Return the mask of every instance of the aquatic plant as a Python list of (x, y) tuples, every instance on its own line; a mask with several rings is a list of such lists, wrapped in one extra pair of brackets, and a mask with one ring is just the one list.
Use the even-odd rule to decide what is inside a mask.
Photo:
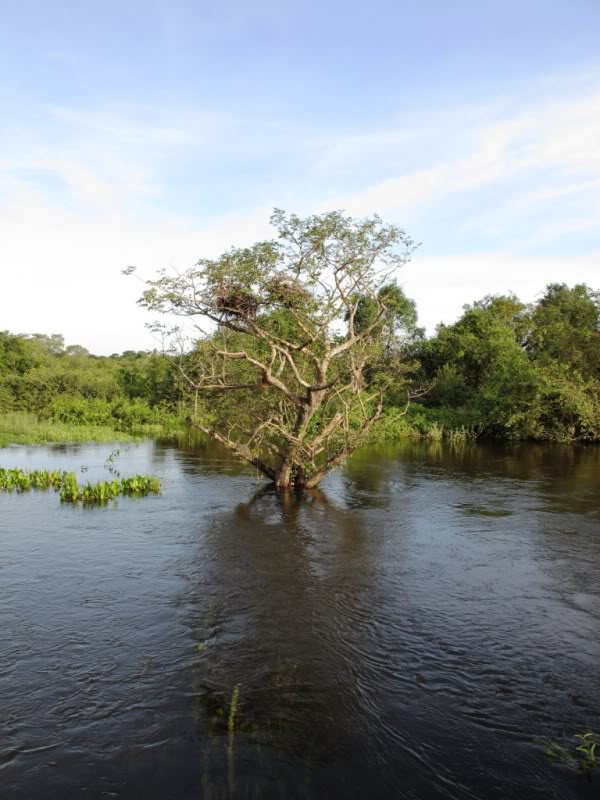
[(579, 753), (581, 753), (580, 760), (582, 767), (586, 770), (590, 770), (596, 766), (596, 762), (595, 753), (597, 745), (595, 734), (592, 732), (588, 732), (584, 734), (576, 734), (575, 738), (579, 740), (580, 744), (574, 749)]
[(72, 473), (65, 473), (60, 488), (60, 496), (61, 500), (72, 502), (78, 502), (80, 491), (76, 475)]
[(161, 486), (160, 479), (154, 476), (148, 475), (136, 475), (132, 477), (124, 478), (117, 482), (120, 486), (120, 493), (126, 495), (146, 495), (150, 493), (159, 493)]
[(453, 444), (461, 444), (465, 442), (475, 440), (477, 437), (477, 433), (472, 429), (462, 426), (458, 428), (449, 429), (444, 432), (444, 436)]
[(106, 469), (108, 469), (109, 473), (117, 478), (120, 477), (120, 473), (114, 464), (116, 458), (118, 458), (120, 454), (120, 449), (117, 448), (112, 451), (107, 458), (104, 465)]
[(235, 771), (234, 748), (234, 741), (235, 723), (240, 690), (240, 684), (236, 684), (233, 689), (230, 703), (230, 707), (228, 721), (228, 744), (227, 748), (228, 758), (228, 782), (230, 795), (234, 797), (235, 791)]
[(232, 737), (234, 733), (235, 725), (235, 720), (237, 712), (237, 707), (239, 698), (240, 688), (240, 684), (238, 684), (233, 688), (230, 706), (228, 721), (228, 726), (229, 736)]
[(120, 479), (114, 479), (110, 481), (99, 481), (95, 483), (88, 483), (82, 486), (78, 484), (74, 475), (72, 479), (61, 490), (61, 500), (75, 502), (79, 500), (85, 503), (104, 503), (120, 495), (131, 496), (145, 496), (152, 493), (160, 493), (161, 485), (160, 479), (154, 476), (146, 475), (137, 475)]
[(575, 746), (571, 750), (558, 742), (550, 740), (541, 740), (546, 755), (553, 760), (561, 762), (570, 767), (588, 775), (597, 766), (596, 757), (596, 749), (598, 742), (598, 737), (590, 731), (585, 733), (575, 734), (574, 738), (579, 741), (579, 745)]
[(58, 490), (62, 484), (64, 477), (67, 473), (57, 470), (48, 471), (46, 470), (35, 470), (29, 471), (16, 468), (8, 469), (0, 468), (0, 490), (24, 492), (33, 489), (48, 489), (53, 488)]
[(425, 435), (426, 438), (431, 441), (441, 441), (443, 437), (444, 433), (444, 427), (436, 422), (433, 422), (427, 431)]
[(141, 496), (160, 492), (161, 483), (159, 478), (149, 475), (137, 475), (130, 477), (80, 485), (74, 472), (61, 471), (9, 469), (0, 468), (0, 491), (11, 491), (24, 492), (32, 489), (41, 490), (53, 489), (58, 492), (63, 502), (104, 503), (120, 495)]

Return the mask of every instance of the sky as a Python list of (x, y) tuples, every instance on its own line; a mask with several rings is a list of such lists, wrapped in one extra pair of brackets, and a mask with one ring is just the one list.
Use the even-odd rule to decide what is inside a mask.
[(120, 272), (131, 264), (149, 278), (161, 267), (182, 269), (231, 247), (272, 237), (268, 217), (275, 206), (304, 215), (338, 208), (356, 216), (379, 215), (403, 228), (421, 245), (398, 277), (406, 293), (417, 301), (420, 322), (432, 334), (437, 323), (456, 320), (464, 305), (491, 293), (515, 292), (526, 302), (540, 296), (547, 282), (600, 284), (600, 0), (421, 0), (321, 1), (255, 0), (118, 0), (0, 0), (0, 331), (63, 333), (68, 344), (78, 343), (99, 354), (159, 346), (144, 325), (152, 320), (135, 304), (143, 286)]

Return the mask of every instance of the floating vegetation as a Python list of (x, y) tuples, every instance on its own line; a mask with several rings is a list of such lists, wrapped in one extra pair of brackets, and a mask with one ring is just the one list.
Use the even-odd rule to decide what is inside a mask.
[(230, 793), (233, 796), (235, 792), (235, 773), (234, 750), (234, 736), (236, 724), (236, 717), (240, 691), (240, 684), (236, 684), (233, 689), (230, 704), (228, 720), (228, 745), (227, 749), (228, 753), (228, 781)]
[(580, 744), (575, 749), (579, 756), (580, 762), (584, 770), (588, 771), (596, 766), (596, 762), (595, 753), (597, 745), (595, 734), (592, 731), (584, 734), (576, 734), (575, 738), (579, 740)]
[(555, 761), (559, 761), (569, 767), (578, 770), (584, 774), (589, 775), (597, 765), (596, 756), (596, 749), (599, 739), (592, 731), (574, 735), (574, 738), (580, 743), (570, 749), (557, 742), (549, 740), (542, 740), (545, 752), (548, 757)]
[(0, 491), (17, 492), (24, 492), (32, 490), (53, 490), (59, 493), (62, 501), (69, 502), (82, 502), (88, 504), (101, 504), (120, 495), (131, 496), (142, 496), (160, 492), (161, 483), (159, 478), (149, 475), (140, 475), (92, 483), (80, 484), (75, 473), (58, 470), (38, 470), (6, 469), (0, 468)]
[(234, 734), (237, 709), (240, 691), (240, 684), (238, 684), (233, 688), (230, 706), (228, 721), (228, 730), (231, 738)]

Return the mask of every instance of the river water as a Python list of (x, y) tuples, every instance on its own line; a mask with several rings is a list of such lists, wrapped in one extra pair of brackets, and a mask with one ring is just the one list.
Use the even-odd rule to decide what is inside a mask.
[[(119, 446), (113, 462), (122, 473), (153, 472), (163, 479), (163, 494), (140, 499), (123, 498), (102, 508), (62, 505), (54, 493), (0, 495), (0, 797), (8, 799), (171, 798), (599, 798), (600, 767), (585, 775), (567, 760), (550, 761), (541, 740), (557, 741), (572, 751), (577, 733), (600, 730), (600, 448), (590, 447), (404, 444), (364, 451), (324, 481), (320, 494), (281, 499), (219, 449), (154, 442)], [(0, 466), (72, 468), (93, 479), (105, 476), (111, 445), (12, 447), (0, 451)]]

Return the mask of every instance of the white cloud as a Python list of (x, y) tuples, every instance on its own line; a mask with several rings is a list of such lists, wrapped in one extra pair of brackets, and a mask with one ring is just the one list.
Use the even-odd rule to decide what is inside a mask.
[[(422, 321), (431, 331), (437, 322), (455, 320), (463, 305), (487, 294), (513, 290), (529, 301), (550, 281), (585, 282), (598, 286), (600, 273), (599, 254), (546, 258), (522, 255), (518, 250), (568, 233), (593, 231), (600, 219), (600, 93), (582, 78), (574, 96), (569, 83), (553, 101), (532, 99), (526, 111), (510, 109), (506, 100), (489, 100), (480, 108), (435, 110), (424, 124), (409, 118), (386, 129), (363, 132), (300, 131), (296, 140), (284, 141), (292, 126), (271, 121), (235, 120), (208, 113), (190, 113), (176, 125), (163, 124), (167, 111), (148, 118), (101, 109), (89, 111), (53, 108), (52, 116), (70, 130), (64, 139), (43, 136), (23, 155), (14, 136), (0, 163), (0, 327), (18, 331), (63, 332), (68, 340), (102, 353), (155, 346), (144, 326), (149, 317), (134, 305), (142, 287), (136, 281), (124, 278), (119, 271), (133, 263), (146, 275), (165, 265), (185, 268), (204, 255), (214, 255), (234, 244), (244, 244), (272, 235), (268, 223), (272, 204), (286, 203), (290, 208), (308, 212), (341, 207), (354, 214), (380, 213), (398, 223), (426, 215), (433, 202), (451, 208), (455, 198), (505, 186), (504, 194), (490, 194), (483, 209), (476, 200), (460, 215), (464, 233), (464, 256), (436, 257), (418, 252), (401, 276), (408, 294), (417, 299)], [(192, 207), (176, 213), (163, 206), (171, 161), (183, 172), (190, 149), (202, 151), (203, 164), (236, 157), (242, 166), (251, 154), (264, 156), (274, 142), (297, 170), (296, 159), (305, 168), (305, 182), (297, 189), (286, 172), (260, 180), (260, 167), (244, 180), (257, 183), (253, 205), (246, 211), (238, 201), (238, 184), (224, 187), (233, 213), (191, 222)], [(426, 138), (415, 162), (427, 165), (408, 173), (405, 169), (371, 184), (365, 178), (380, 149), (395, 163), (406, 162)], [(470, 253), (469, 232), (483, 232), (503, 242), (488, 252)], [(335, 190), (336, 178), (362, 165), (360, 188), (352, 192)], [(63, 195), (46, 187), (40, 177), (56, 179), (65, 189)], [(203, 180), (198, 163), (190, 165), (189, 182)], [(560, 205), (560, 221), (548, 218), (547, 209)], [(532, 223), (524, 234), (517, 225), (524, 214)]]
[(600, 288), (600, 251), (587, 256), (542, 257), (520, 256), (509, 253), (484, 253), (461, 256), (416, 256), (402, 271), (400, 278), (408, 295), (417, 301), (420, 324), (425, 326), (431, 334), (439, 322), (450, 323), (456, 320), (462, 312), (463, 305), (481, 299), (487, 294), (507, 294), (514, 291), (523, 302), (531, 302), (541, 295), (547, 284), (556, 282), (569, 284), (586, 283), (593, 288)]
[[(382, 181), (355, 192), (332, 196), (321, 207), (342, 207), (355, 214), (382, 213), (410, 213), (438, 198), (455, 193), (463, 193), (520, 176), (527, 177), (533, 186), (549, 178), (572, 181), (567, 185), (573, 189), (573, 176), (580, 176), (588, 190), (596, 191), (600, 199), (600, 146), (600, 93), (589, 93), (581, 99), (566, 97), (559, 101), (540, 103), (526, 113), (518, 112), (490, 124), (480, 123), (472, 129), (465, 129), (463, 148), (466, 154), (452, 159), (432, 157), (432, 166)], [(546, 200), (550, 196), (541, 190), (528, 192), (529, 205)], [(553, 190), (559, 195), (559, 186)], [(413, 139), (419, 139), (415, 132)]]
[(106, 212), (83, 215), (51, 205), (40, 194), (22, 191), (12, 199), (11, 207), (0, 208), (0, 260), (2, 276), (2, 291), (0, 295), (0, 328), (20, 332), (62, 332), (69, 343), (79, 343), (94, 352), (107, 354), (128, 349), (156, 348), (157, 343), (144, 325), (151, 320), (147, 313), (137, 307), (136, 302), (143, 288), (138, 281), (123, 276), (120, 271), (131, 264), (137, 266), (141, 277), (150, 276), (163, 266), (182, 269), (193, 265), (201, 255), (217, 255), (233, 243), (251, 243), (257, 238), (268, 235), (270, 209), (262, 208), (248, 215), (223, 217), (214, 226), (194, 229), (167, 218), (140, 220)]

